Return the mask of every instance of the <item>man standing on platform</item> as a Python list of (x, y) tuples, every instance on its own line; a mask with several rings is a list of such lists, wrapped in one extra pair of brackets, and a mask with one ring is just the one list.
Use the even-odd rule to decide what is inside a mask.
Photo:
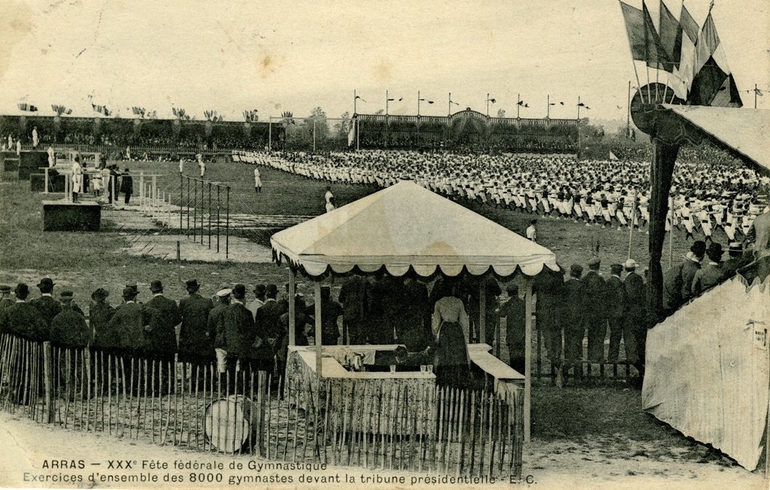
[(82, 192), (83, 184), (83, 169), (80, 163), (80, 156), (75, 156), (72, 164), (71, 173), (71, 183), (72, 201), (77, 204), (78, 200), (78, 194)]
[(41, 297), (38, 298), (31, 301), (31, 304), (39, 311), (49, 328), (54, 317), (61, 312), (61, 304), (52, 297), (54, 285), (52, 279), (46, 277), (42, 279), (37, 286), (41, 293)]
[(339, 295), (339, 300), (343, 306), (343, 343), (351, 345), (360, 345), (364, 343), (364, 323), (366, 319), (368, 300), (368, 291), (369, 285), (366, 279), (359, 275), (352, 275), (342, 285)]
[(121, 177), (120, 192), (124, 193), (124, 201), (125, 205), (129, 205), (131, 197), (133, 193), (133, 181), (132, 177), (129, 172), (129, 168), (125, 168), (124, 173)]

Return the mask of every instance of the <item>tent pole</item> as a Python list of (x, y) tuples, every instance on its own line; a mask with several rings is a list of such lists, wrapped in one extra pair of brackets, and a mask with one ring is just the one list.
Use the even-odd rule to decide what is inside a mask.
[(320, 278), (314, 282), (315, 314), (315, 335), (316, 357), (316, 373), (319, 380), (322, 376), (322, 335), (321, 328), (322, 330), (321, 307), (321, 280)]
[(289, 282), (289, 323), (288, 328), (289, 346), (296, 346), (296, 331), (295, 327), (296, 323), (296, 319), (295, 294), (295, 271), (290, 267)]
[(479, 336), (478, 343), (486, 343), (486, 337), (485, 333), (486, 327), (486, 292), (485, 281), (486, 280), (482, 279), (479, 286), (480, 291), (479, 294), (480, 307), (479, 312)]
[[(770, 399), (768, 399), (768, 407), (766, 421), (765, 448), (765, 477), (766, 479), (770, 478), (770, 443), (767, 441), (770, 441)], [(768, 365), (770, 365), (770, 347), (768, 347), (768, 339), (767, 335), (769, 330), (765, 329), (765, 346), (767, 350), (768, 356)]]
[(533, 279), (527, 276), (526, 281), (525, 310), (525, 372), (524, 401), (524, 442), (530, 442), (531, 438), (531, 382), (532, 334), (533, 324), (532, 320), (533, 310), (532, 306), (533, 294)]

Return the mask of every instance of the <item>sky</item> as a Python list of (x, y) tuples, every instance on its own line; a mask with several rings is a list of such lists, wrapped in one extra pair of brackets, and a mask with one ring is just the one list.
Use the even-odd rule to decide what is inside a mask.
[[(243, 1), (69, 0), (33, 1), (3, 0), (0, 4), (0, 114), (17, 114), (17, 101), (36, 105), (44, 115), (51, 115), (50, 104), (62, 104), (73, 109), (73, 115), (93, 116), (89, 101), (106, 106), (122, 117), (131, 117), (131, 105), (157, 111), (158, 117), (172, 117), (172, 106), (182, 108), (202, 120), (204, 110), (215, 109), (228, 120), (242, 120), (243, 109), (258, 109), (261, 121), (287, 110), (301, 117), (320, 105), (331, 118), (353, 110), (353, 90), (360, 96), (357, 112), (372, 113), (385, 108), (386, 89), (394, 100), (388, 108), (390, 114), (416, 114), (418, 93), (427, 100), (420, 105), (421, 115), (447, 115), (451, 91), (452, 112), (468, 107), (485, 113), (488, 93), (491, 115), (502, 109), (515, 118), (518, 95), (530, 106), (520, 117), (546, 117), (548, 95), (552, 99), (551, 118), (575, 118), (578, 96), (591, 109), (580, 114), (596, 120), (626, 120), (628, 81), (637, 84), (618, 0), (477, 0), (464, 2), (436, 0), (343, 0)], [(770, 92), (770, 2), (763, 0), (716, 0), (712, 15), (746, 107), (754, 105), (753, 84)], [(705, 19), (711, 0), (686, 0), (686, 6), (700, 25)], [(667, 0), (668, 8), (678, 17), (682, 2)], [(759, 107), (770, 109), (770, 93), (759, 99)], [(647, 2), (657, 23), (658, 1)], [(646, 83), (647, 71), (638, 64), (640, 83)], [(632, 6), (641, 7), (641, 0), (627, 0)]]

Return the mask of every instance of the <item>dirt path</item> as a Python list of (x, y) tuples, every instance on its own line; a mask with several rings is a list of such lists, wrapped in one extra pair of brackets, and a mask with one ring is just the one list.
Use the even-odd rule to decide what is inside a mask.
[[(346, 476), (355, 478), (358, 486), (361, 475), (384, 478), (399, 475), (406, 477), (404, 485), (366, 483), (377, 488), (420, 488), (410, 485), (411, 477), (427, 475), (385, 471), (375, 472), (352, 468), (337, 467), (291, 471), (283, 469), (257, 470), (257, 465), (266, 461), (240, 456), (232, 456), (195, 452), (167, 446), (162, 448), (143, 441), (126, 441), (104, 434), (84, 433), (36, 424), (29, 420), (0, 412), (0, 445), (3, 449), (3, 456), (0, 460), (0, 485), (24, 487), (137, 488), (172, 486), (179, 488), (245, 485), (244, 477), (263, 476), (292, 477), (292, 485), (273, 485), (269, 487), (300, 488), (336, 488), (343, 486)], [(546, 443), (535, 441), (526, 447), (524, 453), (524, 481), (516, 485), (535, 489), (658, 488), (690, 488), (694, 489), (725, 488), (756, 489), (767, 488), (767, 483), (760, 474), (750, 473), (737, 466), (726, 467), (712, 461), (702, 463), (677, 460), (659, 453), (661, 448), (646, 447), (644, 443), (630, 441), (628, 451), (623, 454), (611, 454), (602, 440), (584, 440), (579, 443), (564, 441)], [(93, 473), (98, 481), (104, 475), (122, 478), (158, 477), (158, 483), (134, 482), (88, 482)], [(220, 483), (203, 484), (189, 481), (191, 473), (222, 474)], [(326, 478), (327, 483), (306, 484), (299, 481), (302, 474)], [(76, 469), (50, 468), (52, 459), (75, 463)], [(131, 469), (109, 469), (110, 461), (131, 461)], [(198, 464), (199, 470), (174, 468), (175, 462)], [(62, 481), (66, 474), (84, 480), (75, 484)], [(150, 461), (169, 464), (168, 470), (149, 466)], [(164, 478), (184, 478), (182, 482), (163, 482)], [(495, 488), (510, 486), (510, 482), (496, 482)], [(243, 464), (243, 469), (232, 469), (231, 464)], [(433, 485), (428, 488), (441, 488), (447, 485)], [(249, 487), (262, 486), (251, 481)], [(454, 483), (451, 488), (464, 488)]]

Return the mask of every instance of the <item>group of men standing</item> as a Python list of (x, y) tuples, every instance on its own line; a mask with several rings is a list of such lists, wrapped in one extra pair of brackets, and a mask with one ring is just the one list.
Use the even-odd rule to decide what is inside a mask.
[[(536, 279), (535, 289), (537, 293), (536, 316), (539, 329), (543, 332), (549, 356), (558, 367), (563, 355), (564, 363), (560, 368), (568, 369), (577, 365), (584, 359), (583, 342), (587, 338), (587, 360), (595, 363), (618, 362), (621, 339), (624, 343), (626, 361), (641, 369), (643, 365), (647, 325), (646, 290), (644, 280), (636, 271), (638, 264), (631, 258), (623, 264), (611, 264), (610, 277), (606, 279), (599, 273), (601, 262), (596, 256), (588, 261), (588, 271), (583, 275), (583, 265), (574, 264), (570, 267), (568, 278), (563, 280), (564, 271), (548, 271)], [(605, 354), (604, 345), (609, 330), (609, 349)]]

